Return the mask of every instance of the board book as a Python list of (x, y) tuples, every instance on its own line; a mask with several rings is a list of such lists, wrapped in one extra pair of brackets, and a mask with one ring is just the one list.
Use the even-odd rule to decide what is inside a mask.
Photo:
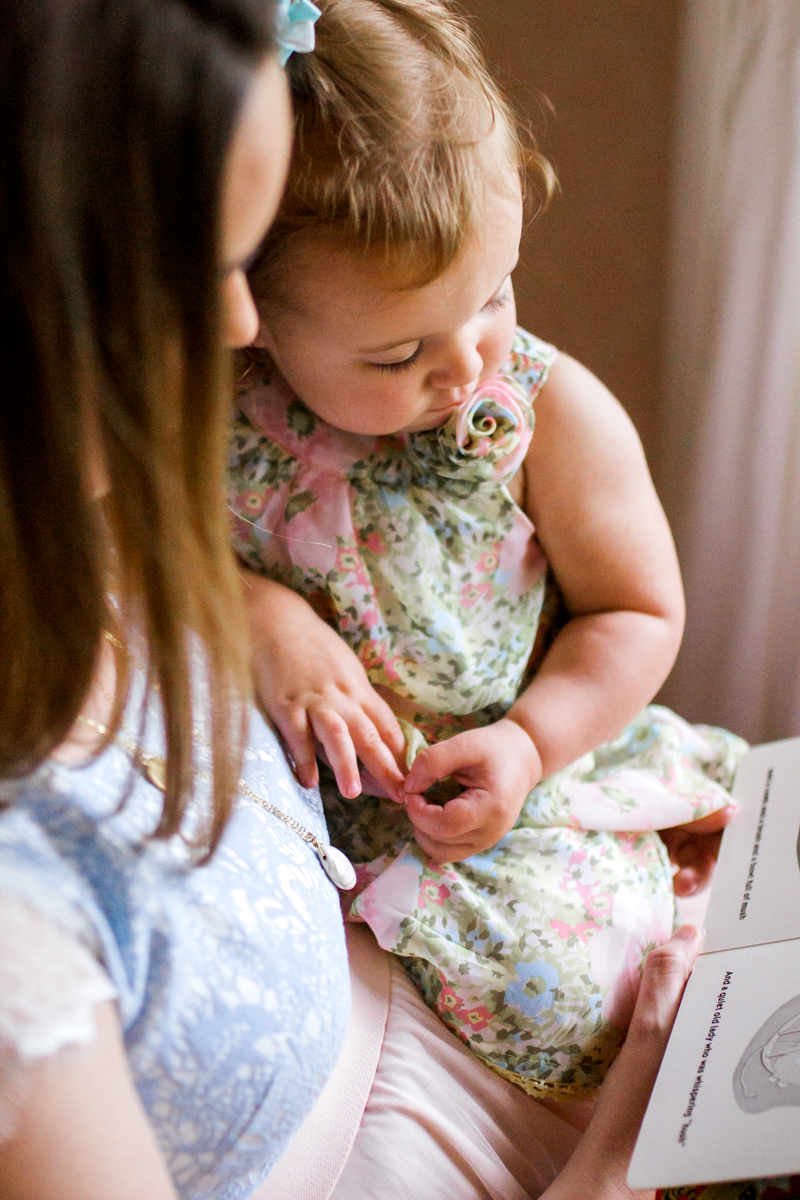
[(668, 1187), (800, 1173), (800, 737), (757, 747), (744, 756), (738, 768), (733, 793), (739, 810), (724, 833), (710, 898), (701, 953), (690, 977), (636, 1144), (627, 1179), (632, 1188)]

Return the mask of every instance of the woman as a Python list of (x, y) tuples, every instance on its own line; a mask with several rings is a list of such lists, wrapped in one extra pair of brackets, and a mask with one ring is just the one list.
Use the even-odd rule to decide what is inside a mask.
[(219, 484), (226, 409), (223, 346), (252, 340), (256, 317), (242, 271), (275, 209), (288, 156), (290, 121), (284, 77), (275, 53), (272, 6), (262, 0), (9, 0), (0, 14), (0, 204), (4, 399), (0, 421), (0, 542), (4, 564), (0, 586), (0, 770), (5, 806), (0, 816), (0, 899), (3, 1141), (0, 1194), (23, 1197), (246, 1196), (281, 1153), (336, 1061), (348, 1017), (347, 965), (336, 893), (313, 848), (324, 829), (317, 800), (296, 786), (271, 731), (251, 714), (247, 758), (240, 772), (247, 689), (245, 648), (237, 636), (238, 581), (230, 561)]
[[(267, 0), (7, 0), (0, 12), (0, 282), (4, 402), (0, 407), (0, 1058), (0, 1196), (28, 1200), (172, 1200), (176, 1195), (231, 1200), (255, 1195), (313, 1104), (342, 1046), (348, 1003), (343, 936), (334, 889), (325, 872), (324, 828), (316, 795), (299, 789), (271, 732), (247, 706), (246, 655), (219, 485), (226, 407), (221, 343), (244, 344), (255, 335), (255, 315), (242, 272), (274, 211), (288, 155), (289, 115)], [(694, 940), (677, 940), (651, 958), (631, 1035), (584, 1137), (566, 1109), (554, 1116), (489, 1073), (480, 1101), (496, 1133), (508, 1102), (523, 1143), (526, 1122), (559, 1145), (537, 1167), (546, 1197), (623, 1196), (626, 1159), (692, 955)], [(420, 1199), (434, 1193), (426, 1152), (461, 1170), (460, 1196), (491, 1194), (458, 1154), (476, 1130), (457, 1115), (446, 1147), (433, 1134), (402, 1194)], [(447, 1052), (462, 1049), (442, 1026), (415, 1038), (428, 1011), (411, 1010), (400, 1037), (426, 1047), (434, 1104), (438, 1088), (466, 1097), (470, 1082)], [(336, 1187), (361, 1196), (360, 1166), (376, 1145), (367, 1121)], [(388, 1033), (372, 1085), (372, 1098), (387, 1087)], [(360, 1016), (380, 1051), (383, 1017)], [(522, 1196), (511, 1168), (494, 1195)], [(399, 984), (388, 1005), (388, 1026), (397, 1023)], [(425, 1135), (424, 1113), (411, 1109), (411, 1127)], [(374, 969), (374, 945), (358, 961)]]

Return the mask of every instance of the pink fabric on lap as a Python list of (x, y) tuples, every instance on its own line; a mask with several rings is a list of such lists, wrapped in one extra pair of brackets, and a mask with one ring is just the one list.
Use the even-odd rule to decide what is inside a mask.
[(588, 1106), (571, 1104), (545, 1106), (495, 1074), (465, 1048), (426, 1006), (396, 958), (380, 949), (366, 926), (348, 926), (353, 988), (353, 1015), (343, 1053), (328, 1085), (287, 1152), (253, 1200), (535, 1200), (555, 1178), (572, 1153), (589, 1110)]

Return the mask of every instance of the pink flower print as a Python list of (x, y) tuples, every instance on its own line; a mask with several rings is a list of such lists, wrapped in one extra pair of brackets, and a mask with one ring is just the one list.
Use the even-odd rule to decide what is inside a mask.
[(361, 656), (365, 666), (376, 666), (380, 665), (385, 661), (387, 648), (385, 644), (381, 642), (372, 642), (361, 649)]
[(247, 517), (253, 519), (259, 515), (263, 510), (266, 503), (266, 499), (264, 494), (254, 489), (248, 489), (237, 496), (237, 505), (238, 511)]
[(366, 537), (362, 536), (360, 540), (362, 545), (366, 547), (370, 552), (376, 555), (383, 555), (388, 551), (385, 543), (379, 532), (373, 531)]
[(366, 610), (360, 614), (360, 623), (368, 629), (374, 628), (379, 623), (380, 617), (376, 610)]
[(401, 660), (399, 654), (390, 659), (386, 659), (382, 665), (386, 678), (389, 683), (395, 683), (399, 681), (400, 675), (397, 669), (397, 665)]
[(578, 819), (581, 828), (594, 830), (639, 831), (664, 828), (691, 822), (695, 812), (691, 798), (683, 794), (667, 780), (662, 780), (655, 772), (629, 769), (612, 772), (607, 777), (588, 782), (578, 780), (566, 782), (564, 793), (569, 802), (572, 814)]
[(495, 542), (492, 550), (483, 552), (479, 557), (476, 566), (478, 571), (484, 574), (494, 574), (499, 567), (501, 542)]
[(468, 583), (461, 589), (460, 598), (461, 607), (472, 608), (480, 598), (490, 599), (493, 594), (493, 587), (491, 583), (487, 581), (480, 583)]
[(475, 1008), (463, 1011), (458, 1013), (468, 1027), (474, 1032), (478, 1032), (484, 1029), (491, 1023), (493, 1016), (485, 1006), (480, 1006)]
[(391, 862), (389, 854), (374, 862), (373, 866), (383, 868), (374, 880), (361, 894), (353, 905), (355, 913), (368, 923), (382, 948), (388, 950), (393, 950), (405, 918), (413, 913), (418, 905), (419, 887), (422, 862), (413, 852), (407, 850), (397, 859)]
[(449, 898), (451, 894), (450, 889), (441, 883), (437, 883), (436, 879), (426, 878), (422, 880), (421, 891), (421, 899), (428, 901), (435, 905), (440, 906)]
[(565, 943), (570, 944), (572, 939), (576, 938), (584, 944), (588, 943), (590, 932), (598, 931), (602, 928), (594, 921), (581, 922), (574, 926), (570, 926), (565, 922), (551, 918), (550, 925)]
[(386, 643), (379, 641), (373, 641), (359, 647), (358, 655), (364, 667), (368, 674), (375, 671), (379, 672), (379, 683), (381, 674), (393, 682), (397, 677), (397, 673), (387, 659), (388, 647)]
[(358, 572), (361, 566), (361, 561), (358, 549), (354, 546), (342, 547), (337, 551), (335, 569), (339, 574), (346, 575)]
[(671, 935), (674, 911), (673, 900), (646, 899), (632, 889), (620, 888), (615, 895), (611, 915), (611, 923), (590, 939), (590, 972), (592, 980), (604, 990), (605, 994), (602, 1005), (603, 1016), (618, 1029), (626, 1029), (631, 1017), (636, 996), (643, 962), (650, 949), (667, 941)]
[(461, 999), (451, 986), (445, 982), (440, 973), (442, 980), (442, 987), (438, 1002), (440, 1008), (443, 1012), (460, 1013), (462, 1003)]

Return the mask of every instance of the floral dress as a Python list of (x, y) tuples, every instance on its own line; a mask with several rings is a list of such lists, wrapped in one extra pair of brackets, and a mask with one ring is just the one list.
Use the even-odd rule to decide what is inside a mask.
[[(345, 433), (322, 422), (293, 394), (267, 358), (255, 358), (239, 389), (240, 412), (230, 435), (229, 482), (235, 547), (244, 563), (299, 592), (345, 639), (402, 721), (409, 762), (423, 745), (499, 720), (535, 672), (558, 622), (557, 592), (531, 522), (507, 490), (533, 436), (535, 400), (557, 351), (521, 329), (501, 375), (482, 385), (447, 423), (434, 431), (379, 437)], [(675, 917), (670, 865), (656, 829), (691, 821), (724, 805), (743, 741), (723, 731), (690, 726), (665, 708), (650, 706), (620, 736), (542, 782), (527, 797), (516, 825), (497, 845), (460, 863), (436, 866), (420, 851), (403, 808), (389, 802), (376, 782), (362, 776), (365, 792), (355, 801), (340, 797), (331, 772), (322, 768), (326, 814), (334, 842), (358, 864), (359, 888), (350, 905), (350, 917), (368, 922), (382, 946), (401, 956), (428, 1004), (487, 1063), (531, 1093), (574, 1099), (593, 1094), (622, 1042), (642, 961), (650, 948), (670, 938)], [(452, 796), (445, 785), (434, 799)]]

